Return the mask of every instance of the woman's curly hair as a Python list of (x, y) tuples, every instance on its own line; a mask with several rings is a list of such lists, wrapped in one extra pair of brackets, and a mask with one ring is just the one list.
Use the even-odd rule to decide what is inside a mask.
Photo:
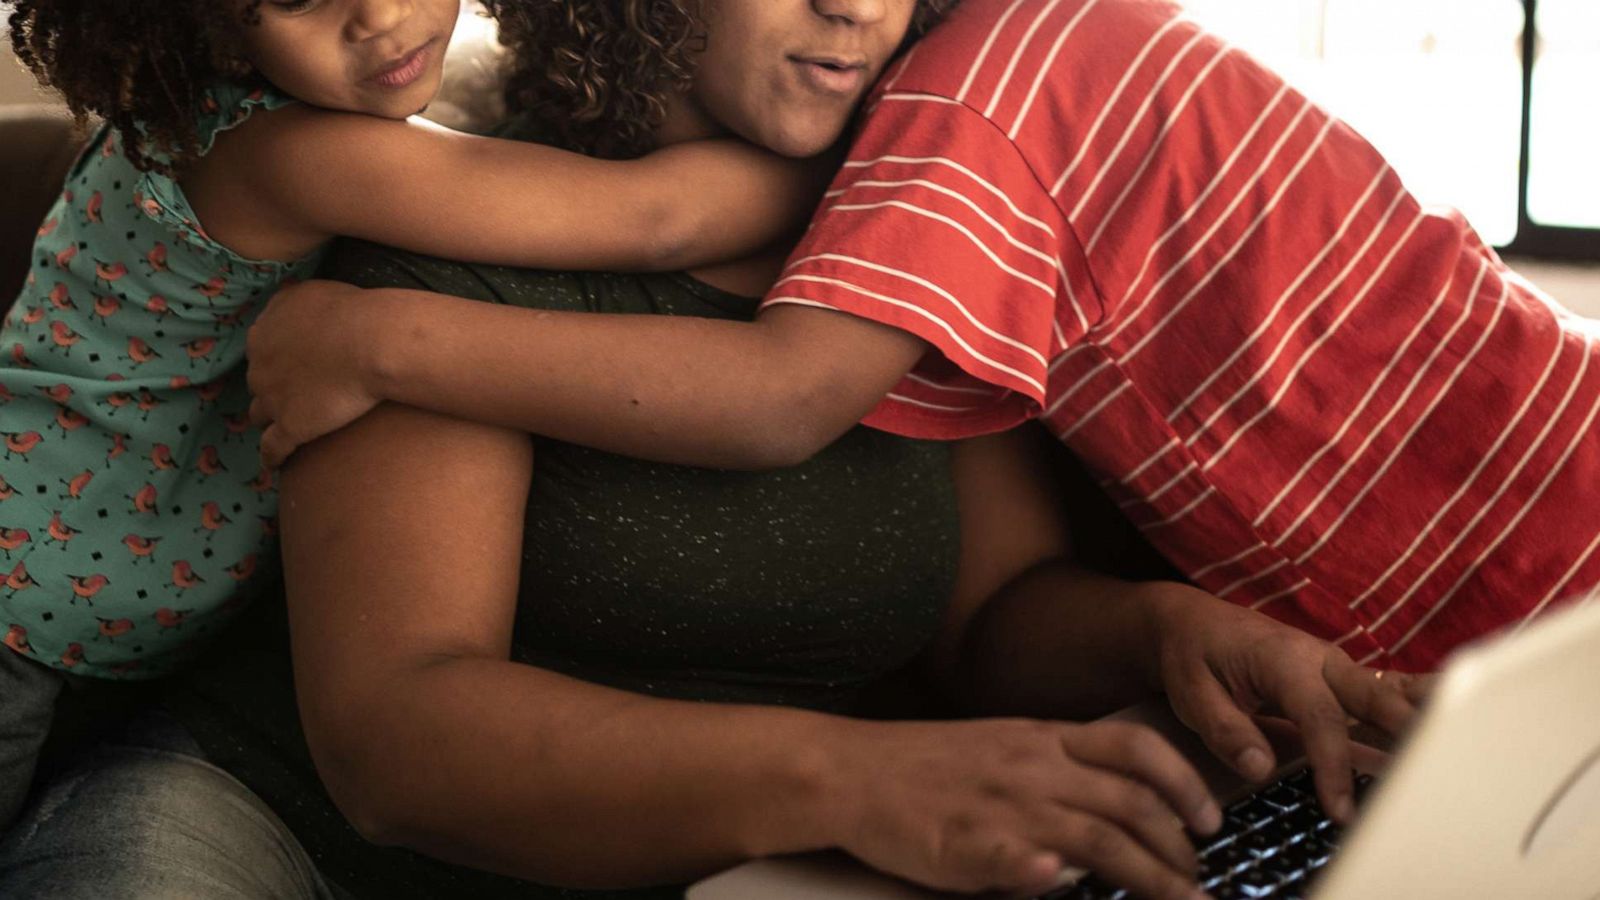
[(58, 91), (81, 124), (92, 116), (102, 118), (125, 136), (125, 153), (141, 169), (168, 169), (151, 157), (157, 153), (175, 167), (194, 157), (201, 149), (195, 114), (206, 88), (220, 79), (248, 80), (256, 76), (240, 55), (239, 26), (255, 19), (262, 0), (247, 0), (241, 13), (237, 3), (214, 0), (10, 0), (9, 35), (15, 53), (42, 84)]
[[(506, 107), (542, 140), (568, 149), (608, 158), (634, 157), (650, 150), (653, 133), (664, 117), (669, 93), (688, 89), (693, 79), (693, 57), (707, 39), (701, 13), (703, 4), (717, 0), (482, 0), (489, 13), (498, 23), (500, 41), (509, 52), (510, 68), (505, 90)], [(958, 0), (917, 0), (908, 40), (914, 40), (957, 4)]]

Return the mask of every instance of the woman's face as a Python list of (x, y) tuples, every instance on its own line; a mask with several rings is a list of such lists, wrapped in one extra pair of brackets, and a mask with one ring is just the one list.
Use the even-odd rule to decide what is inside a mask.
[(709, 36), (705, 50), (696, 60), (695, 86), (686, 95), (675, 97), (667, 126), (674, 132), (731, 133), (790, 157), (808, 157), (824, 152), (838, 139), (868, 88), (875, 82), (908, 30), (916, 0), (706, 0), (705, 19)]

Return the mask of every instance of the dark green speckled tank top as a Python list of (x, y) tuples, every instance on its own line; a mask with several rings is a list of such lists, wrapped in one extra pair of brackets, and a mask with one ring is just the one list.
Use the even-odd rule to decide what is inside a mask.
[[(547, 439), (538, 439), (526, 523), (522, 584), (514, 641), (516, 659), (593, 681), (657, 696), (790, 705), (847, 712), (864, 685), (907, 664), (935, 633), (952, 590), (959, 534), (946, 444), (902, 439), (859, 426), (802, 466), (774, 472), (746, 473), (649, 463)], [(757, 301), (723, 292), (680, 273), (631, 275), (544, 272), (447, 262), (359, 242), (340, 247), (330, 275), (366, 287), (406, 287), (537, 309), (749, 319)]]
[[(636, 692), (673, 698), (761, 703), (851, 712), (871, 682), (907, 664), (934, 635), (953, 589), (959, 534), (947, 446), (856, 428), (804, 465), (778, 472), (742, 473), (650, 464), (549, 440), (537, 441), (512, 654), (521, 661)], [(449, 865), (403, 850), (374, 847), (360, 839), (328, 799), (311, 763), (295, 710), (282, 603), (263, 601), (210, 660), (187, 673), (166, 704), (200, 741), (208, 757), (249, 786), (289, 824), (324, 875), (360, 900), (469, 897), (486, 900), (676, 900), (683, 888), (596, 892), (549, 888)], [(363, 285), (416, 288), (534, 308), (748, 319), (756, 304), (682, 276), (558, 274), (455, 264), (351, 242), (336, 248), (327, 275)]]

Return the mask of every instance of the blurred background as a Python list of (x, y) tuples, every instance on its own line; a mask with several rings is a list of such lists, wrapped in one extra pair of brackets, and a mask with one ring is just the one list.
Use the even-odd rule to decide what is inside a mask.
[[(1573, 309), (1600, 318), (1600, 0), (1185, 0), (1192, 16), (1287, 76), (1292, 83), (1350, 123), (1382, 151), (1422, 201), (1455, 206), (1526, 275)], [(11, 55), (8, 41), (0, 52), (0, 105), (50, 102)], [(481, 41), (488, 31), (470, 18), (460, 32), (466, 42)]]

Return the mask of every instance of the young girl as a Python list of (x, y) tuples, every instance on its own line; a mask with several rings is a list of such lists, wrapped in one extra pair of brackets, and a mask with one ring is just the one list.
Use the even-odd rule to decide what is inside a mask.
[[(268, 570), (276, 510), (272, 478), (261, 466), (242, 371), (246, 329), (278, 286), (311, 273), (320, 249), (333, 235), (354, 235), (439, 255), (528, 266), (674, 269), (750, 251), (778, 238), (815, 198), (806, 170), (735, 141), (689, 145), (628, 162), (606, 161), (524, 143), (465, 136), (406, 118), (427, 106), (439, 86), (443, 56), (460, 11), (459, 0), (19, 0), (10, 19), (14, 48), (42, 81), (59, 89), (75, 113), (105, 118), (38, 233), (31, 273), (4, 326), (0, 372), (0, 546), (6, 561), (0, 620), (8, 650), (0, 652), (0, 825), (9, 819), (24, 793), (64, 677), (143, 678), (165, 673), (194, 652), (252, 591), (256, 573)], [(366, 340), (356, 332), (340, 339), (356, 348)]]

